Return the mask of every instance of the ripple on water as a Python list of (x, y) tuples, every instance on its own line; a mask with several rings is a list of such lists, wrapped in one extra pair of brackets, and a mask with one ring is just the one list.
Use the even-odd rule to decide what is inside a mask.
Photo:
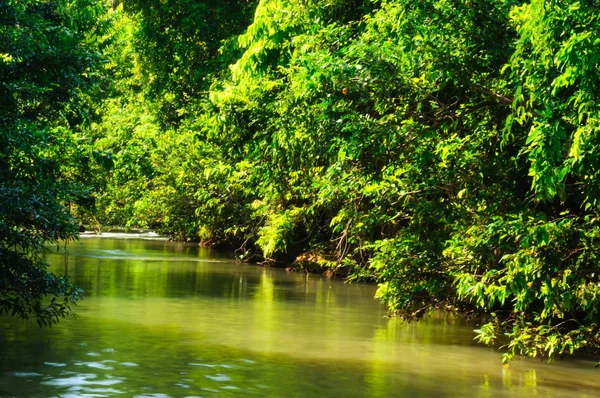
[(98, 362), (76, 362), (75, 365), (78, 366), (86, 366), (92, 368), (104, 370), (111, 370), (115, 369), (111, 366)]
[(205, 377), (211, 380), (222, 382), (227, 381), (231, 381), (231, 377), (227, 376), (223, 374), (217, 374), (213, 376), (209, 375), (206, 375)]
[(86, 385), (99, 385), (108, 386), (120, 383), (123, 381), (115, 378), (107, 379), (102, 379), (96, 380), (97, 376), (96, 374), (77, 374), (70, 377), (56, 378), (43, 381), (41, 384), (50, 386), (63, 387), (88, 386)]
[(125, 392), (112, 388), (85, 388), (81, 386), (75, 386), (70, 388), (68, 393), (59, 395), (61, 398), (66, 397), (103, 397), (107, 394), (121, 394)]
[(48, 362), (44, 362), (44, 365), (55, 367), (63, 367), (67, 366), (67, 364), (61, 363)]
[(23, 378), (30, 377), (38, 377), (43, 376), (42, 374), (31, 372), (7, 372), (6, 374), (10, 376)]
[(101, 250), (101, 252), (105, 252), (111, 254), (115, 254), (127, 256), (130, 255), (128, 252), (121, 250), (117, 249), (113, 250), (109, 250), (107, 249), (105, 250)]
[(137, 367), (140, 366), (136, 363), (130, 362), (120, 362), (119, 364), (124, 366), (133, 367)]
[(195, 366), (204, 367), (213, 368), (216, 366), (211, 364), (195, 363), (188, 363), (189, 366)]

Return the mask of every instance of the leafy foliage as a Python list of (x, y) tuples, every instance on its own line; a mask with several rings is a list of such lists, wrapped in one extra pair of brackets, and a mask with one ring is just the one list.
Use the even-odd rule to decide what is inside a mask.
[(96, 71), (100, 60), (99, 49), (100, 43), (94, 38), (108, 26), (104, 19), (106, 8), (92, 1), (7, 1), (0, 5), (0, 131), (0, 314), (7, 313), (25, 318), (33, 315), (40, 325), (48, 325), (62, 317), (72, 315), (71, 309), (81, 292), (64, 278), (47, 272), (42, 256), (46, 244), (75, 239), (77, 232), (77, 225), (70, 212), (70, 204), (85, 204), (89, 191), (82, 183), (86, 175), (85, 170), (93, 155), (76, 129), (91, 116), (86, 93), (92, 93), (98, 75)]

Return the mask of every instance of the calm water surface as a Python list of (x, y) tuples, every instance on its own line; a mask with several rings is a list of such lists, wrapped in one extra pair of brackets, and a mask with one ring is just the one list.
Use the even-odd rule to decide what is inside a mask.
[(87, 294), (77, 309), (79, 319), (64, 321), (50, 329), (41, 329), (33, 322), (28, 323), (10, 318), (0, 318), (0, 397), (252, 397), (600, 397), (600, 370), (594, 370), (592, 361), (562, 361), (549, 365), (544, 362), (519, 359), (504, 367), (497, 351), (473, 343), (473, 327), (459, 319), (435, 315), (416, 325), (385, 318), (386, 310), (374, 299), (375, 287), (370, 285), (346, 284), (311, 275), (290, 274), (283, 271), (233, 263), (225, 257), (197, 247), (159, 240), (83, 238), (67, 247), (67, 252), (47, 255), (54, 272), (67, 273)]

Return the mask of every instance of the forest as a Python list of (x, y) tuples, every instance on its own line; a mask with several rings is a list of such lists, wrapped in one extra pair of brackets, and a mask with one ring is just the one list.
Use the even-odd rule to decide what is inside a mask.
[(600, 352), (600, 4), (594, 0), (235, 0), (5, 0), (0, 2), (0, 313), (35, 319), (44, 326), (70, 316), (82, 291), (66, 279), (48, 272), (43, 257), (49, 243), (55, 249), (77, 238), (80, 224), (101, 230), (105, 226), (151, 229), (174, 238), (233, 251), (238, 260), (340, 276), (352, 282), (367, 281), (378, 283), (378, 297), (394, 315), (413, 322), (435, 310), (460, 313), (483, 321), (473, 336), (482, 343), (504, 347), (504, 362), (518, 355), (550, 359), (574, 353), (597, 356)]

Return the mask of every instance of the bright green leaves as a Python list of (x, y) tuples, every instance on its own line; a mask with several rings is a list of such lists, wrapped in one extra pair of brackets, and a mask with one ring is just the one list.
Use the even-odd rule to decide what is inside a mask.
[(133, 52), (129, 54), (132, 59), (126, 60), (127, 64), (133, 60), (133, 72), (141, 86), (134, 88), (131, 93), (124, 89), (122, 94), (126, 96), (136, 93), (142, 92), (145, 99), (152, 102), (150, 109), (155, 115), (160, 126), (164, 128), (176, 128), (183, 119), (183, 115), (191, 111), (198, 97), (206, 96), (206, 92), (214, 81), (227, 71), (227, 65), (232, 62), (238, 54), (234, 36), (242, 33), (252, 17), (255, 1), (234, 1), (226, 2), (214, 0), (200, 2), (191, 0), (147, 0), (141, 1), (133, 0), (123, 3), (124, 17), (128, 22), (130, 32), (128, 45)]
[[(597, 279), (598, 269), (594, 254), (589, 252), (590, 246), (598, 233), (597, 226), (590, 226), (589, 231), (583, 232), (584, 221), (575, 217), (567, 217), (551, 222), (536, 218), (521, 215), (499, 219), (479, 230), (473, 229), (458, 239), (449, 240), (445, 254), (456, 259), (456, 252), (470, 259), (456, 275), (455, 285), (459, 296), (470, 301), (478, 308), (478, 312), (495, 312), (499, 316), (476, 333), (481, 341), (489, 341), (491, 337), (507, 330), (511, 339), (507, 359), (518, 353), (529, 355), (544, 355), (550, 357), (589, 346), (586, 341), (573, 341), (572, 336), (579, 334), (571, 331), (574, 326), (595, 323), (594, 319), (599, 309), (598, 304), (589, 299), (589, 295), (600, 293), (598, 285), (588, 281)], [(490, 251), (486, 248), (493, 241), (495, 248)]]
[(518, 91), (514, 105), (517, 122), (530, 128), (524, 152), (531, 165), (532, 189), (541, 200), (552, 201), (558, 195), (563, 203), (568, 200), (568, 194), (565, 190), (566, 179), (571, 178), (570, 182), (580, 184), (584, 194), (583, 207), (587, 209), (597, 206), (594, 194), (598, 191), (598, 179), (591, 160), (596, 158), (598, 109), (596, 105), (598, 98), (597, 88), (600, 57), (600, 22), (595, 7), (583, 2), (569, 2), (548, 4), (543, 1), (534, 1), (513, 10), (513, 19), (520, 37), (511, 60), (512, 78), (520, 81), (523, 92)]
[(302, 25), (302, 19), (305, 14), (301, 7), (291, 8), (291, 3), (280, 0), (262, 0), (257, 6), (253, 23), (248, 28), (246, 32), (238, 37), (238, 45), (245, 50), (238, 61), (231, 67), (234, 79), (238, 80), (246, 76), (259, 75), (270, 70), (276, 70), (277, 66), (286, 64), (290, 50), (286, 51), (285, 46), (291, 44), (291, 38), (299, 29)]
[(292, 208), (281, 213), (273, 212), (269, 213), (265, 226), (260, 229), (258, 238), (256, 243), (262, 248), (265, 257), (270, 257), (279, 252), (286, 253), (288, 244), (293, 243), (294, 231), (295, 226), (299, 223), (298, 219), (300, 214), (300, 208)]

